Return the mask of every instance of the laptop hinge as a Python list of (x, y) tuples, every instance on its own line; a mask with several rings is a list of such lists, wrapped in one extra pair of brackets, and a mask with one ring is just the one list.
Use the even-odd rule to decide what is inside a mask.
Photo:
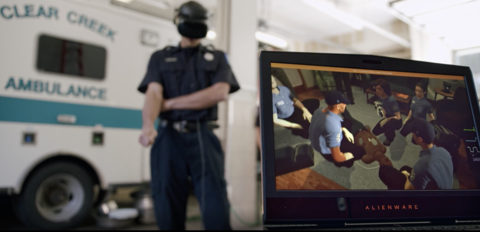
[(462, 223), (480, 223), (480, 220), (455, 220), (456, 225), (457, 224)]
[(263, 226), (267, 227), (316, 227), (320, 225), (317, 224), (270, 224), (266, 225)]
[(413, 222), (387, 222), (369, 223), (345, 223), (345, 226), (373, 226), (390, 225), (407, 225), (424, 224), (430, 224), (433, 222), (427, 221), (417, 221)]

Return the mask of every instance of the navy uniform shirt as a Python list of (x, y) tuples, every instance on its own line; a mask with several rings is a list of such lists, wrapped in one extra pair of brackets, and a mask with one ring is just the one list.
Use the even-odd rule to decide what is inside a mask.
[(420, 158), (414, 166), (409, 178), (411, 183), (417, 190), (430, 189), (452, 189), (453, 181), (453, 167), (452, 158), (448, 151), (441, 147), (437, 147), (434, 145), (431, 149), (427, 150), (422, 150), (420, 153)]
[(382, 101), (382, 106), (384, 109), (386, 114), (386, 118), (395, 116), (395, 113), (400, 111), (399, 108), (399, 106), (397, 100), (391, 95), (384, 99), (380, 98), (381, 103)]
[[(144, 94), (149, 83), (154, 82), (160, 83), (163, 87), (163, 95), (164, 99), (169, 99), (193, 93), (211, 86), (220, 82), (225, 82), (230, 84), (230, 93), (236, 92), (240, 88), (228, 62), (225, 53), (219, 51), (209, 50), (201, 45), (194, 48), (168, 47), (162, 50), (157, 51), (152, 54), (147, 68), (147, 72), (143, 80), (137, 89)], [(204, 121), (217, 120), (217, 104), (207, 109), (199, 110), (174, 110), (161, 113), (160, 117), (167, 120), (176, 121), (186, 120), (191, 121), (197, 120)]]
[(426, 119), (427, 115), (428, 114), (433, 113), (433, 109), (431, 105), (425, 97), (424, 97), (421, 99), (419, 99), (415, 96), (414, 96), (411, 103), (410, 108), (412, 112), (412, 116), (415, 117), (419, 118)]
[(326, 113), (322, 112), (323, 108), (321, 107), (316, 110), (312, 116), (310, 127), (309, 126), (310, 139), (312, 147), (323, 155), (331, 155), (331, 148), (339, 147), (343, 138), (341, 123), (343, 120), (340, 116), (328, 110)]
[(273, 114), (277, 113), (278, 118), (283, 119), (290, 117), (293, 113), (294, 111), (294, 102), (292, 101), (293, 97), (290, 90), (287, 87), (283, 86), (277, 86), (278, 90), (279, 90), (279, 94), (276, 94), (272, 93), (273, 110)]

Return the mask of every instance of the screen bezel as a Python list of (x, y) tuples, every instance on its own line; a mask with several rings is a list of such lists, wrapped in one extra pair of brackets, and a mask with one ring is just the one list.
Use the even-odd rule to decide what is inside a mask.
[[(369, 55), (356, 55), (315, 53), (281, 52), (262, 51), (260, 58), (260, 87), (261, 91), (260, 98), (260, 114), (262, 145), (262, 172), (263, 202), (265, 210), (266, 198), (300, 198), (353, 197), (447, 197), (478, 196), (480, 193), (480, 189), (470, 190), (430, 190), (426, 191), (382, 190), (276, 190), (275, 183), (273, 118), (265, 115), (272, 115), (273, 111), (271, 106), (272, 98), (270, 93), (271, 89), (271, 63), (278, 63), (334, 67), (341, 68), (351, 68), (375, 70), (447, 75), (463, 76), (473, 114), (475, 128), (478, 128), (475, 118), (480, 117), (479, 105), (471, 102), (478, 102), (478, 98), (476, 92), (472, 74), (470, 68), (461, 66), (432, 63)], [(375, 62), (365, 62), (365, 60), (370, 61)], [(427, 72), (424, 70), (433, 70)], [(478, 129), (476, 133), (478, 135)]]

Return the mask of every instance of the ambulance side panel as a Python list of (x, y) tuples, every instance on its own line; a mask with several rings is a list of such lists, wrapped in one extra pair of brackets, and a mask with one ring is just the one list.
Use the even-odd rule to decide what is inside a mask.
[[(149, 161), (149, 148), (144, 148), (137, 142), (141, 131), (141, 111), (145, 96), (136, 90), (144, 75), (150, 54), (168, 43), (179, 39), (175, 27), (161, 20), (146, 19), (125, 10), (117, 9), (107, 10), (94, 7), (94, 3), (83, 3), (80, 1), (38, 0), (2, 0), (0, 4), (0, 178), (0, 188), (14, 188), (15, 192), (19, 193), (24, 180), (33, 168), (44, 160), (59, 155), (79, 157), (91, 165), (99, 177), (103, 188), (113, 184), (125, 184), (146, 182), (150, 180)], [(41, 35), (96, 46), (106, 50), (106, 71), (103, 79), (96, 79), (43, 71), (37, 68), (37, 57), (39, 39)], [(143, 30), (158, 36), (158, 41), (153, 47), (141, 43)], [(57, 115), (73, 115), (77, 119), (73, 125), (57, 122)], [(93, 132), (103, 133), (103, 145), (93, 145)], [(24, 144), (25, 133), (35, 134), (35, 144)]]

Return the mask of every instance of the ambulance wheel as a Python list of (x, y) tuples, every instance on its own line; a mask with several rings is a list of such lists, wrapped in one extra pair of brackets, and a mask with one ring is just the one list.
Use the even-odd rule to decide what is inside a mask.
[(56, 162), (44, 166), (34, 172), (27, 181), (22, 192), (18, 198), (16, 205), (19, 218), (27, 226), (37, 229), (68, 229), (73, 228), (81, 224), (88, 217), (92, 211), (94, 197), (93, 190), (94, 183), (87, 172), (79, 166), (66, 162)]

